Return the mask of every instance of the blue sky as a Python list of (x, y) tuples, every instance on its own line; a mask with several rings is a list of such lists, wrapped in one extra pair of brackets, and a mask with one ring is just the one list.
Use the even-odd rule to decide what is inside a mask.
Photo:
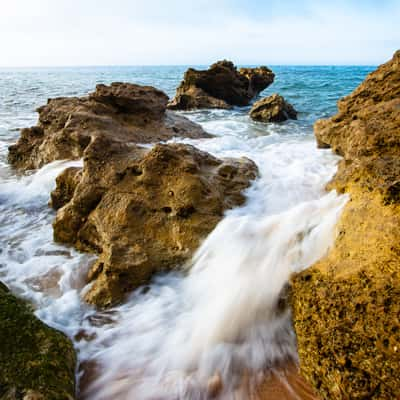
[(232, 59), (236, 64), (366, 64), (373, 65), (385, 62), (400, 45), (400, 0), (337, 0), (333, 1), (313, 0), (219, 0), (184, 0), (5, 0), (0, 9), (0, 66), (107, 65), (149, 65), (208, 64), (222, 58)]

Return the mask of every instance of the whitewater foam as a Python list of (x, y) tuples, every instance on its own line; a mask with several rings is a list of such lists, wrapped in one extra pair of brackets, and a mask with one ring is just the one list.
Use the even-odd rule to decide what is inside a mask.
[[(16, 293), (34, 303), (38, 316), (50, 325), (63, 331), (73, 339), (81, 366), (79, 374), (85, 384), (85, 396), (89, 399), (204, 399), (211, 387), (220, 387), (220, 396), (230, 399), (253, 384), (278, 363), (297, 359), (295, 338), (285, 297), (288, 281), (292, 273), (304, 269), (326, 253), (335, 238), (335, 224), (347, 198), (333, 193), (325, 194), (324, 187), (335, 172), (337, 159), (329, 150), (317, 150), (311, 135), (311, 125), (315, 118), (334, 113), (334, 100), (349, 90), (348, 83), (337, 89), (338, 76), (349, 75), (340, 71), (282, 70), (274, 84), (301, 111), (299, 120), (278, 124), (262, 124), (249, 120), (246, 109), (196, 111), (185, 114), (217, 137), (203, 140), (178, 140), (194, 145), (219, 157), (249, 157), (257, 163), (261, 175), (246, 192), (248, 200), (244, 206), (230, 211), (197, 251), (193, 259), (182, 271), (158, 276), (147, 286), (138, 290), (122, 305), (106, 311), (99, 311), (81, 301), (86, 289), (86, 272), (96, 257), (79, 253), (72, 248), (54, 243), (51, 225), (55, 214), (47, 205), (55, 178), (66, 166), (81, 166), (81, 161), (52, 163), (31, 174), (18, 176), (6, 164), (7, 146), (17, 138), (16, 128), (33, 124), (36, 118), (32, 110), (48, 97), (86, 93), (95, 83), (116, 80), (133, 80), (162, 87), (172, 94), (184, 70), (142, 70), (112, 70), (27, 72), (30, 85), (17, 73), (11, 72), (0, 78), (4, 102), (0, 104), (0, 238), (2, 245), (0, 256), (0, 278)], [(320, 81), (337, 82), (332, 87), (315, 86)], [(366, 74), (357, 70), (354, 85)]]
[(206, 399), (211, 381), (222, 382), (221, 398), (230, 398), (242, 388), (245, 376), (253, 377), (245, 386), (252, 385), (270, 368), (278, 363), (296, 359), (295, 337), (290, 322), (290, 312), (285, 302), (285, 292), (290, 275), (309, 266), (326, 253), (334, 238), (334, 225), (347, 198), (331, 193), (324, 195), (324, 187), (335, 171), (337, 158), (326, 151), (315, 150), (314, 142), (308, 137), (300, 135), (283, 140), (279, 134), (264, 136), (254, 135), (243, 141), (236, 130), (231, 134), (205, 140), (182, 140), (221, 157), (247, 156), (259, 164), (260, 176), (246, 192), (248, 199), (245, 206), (230, 211), (205, 240), (184, 272), (157, 276), (150, 285), (135, 292), (125, 304), (107, 311), (98, 311), (82, 302), (82, 295), (87, 289), (85, 278), (88, 269), (94, 258), (53, 242), (51, 224), (54, 214), (46, 205), (56, 176), (67, 166), (82, 166), (81, 161), (52, 163), (30, 175), (0, 183), (0, 238), (6, 244), (0, 256), (0, 279), (10, 285), (13, 290), (36, 304), (36, 314), (50, 325), (63, 331), (73, 338), (81, 361), (95, 365), (90, 384), (84, 390), (87, 399), (150, 399), (159, 398)]

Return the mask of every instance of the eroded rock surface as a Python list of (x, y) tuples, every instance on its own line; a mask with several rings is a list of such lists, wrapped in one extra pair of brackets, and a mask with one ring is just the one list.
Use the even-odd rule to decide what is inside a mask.
[(104, 85), (97, 85), (96, 91), (85, 97), (68, 97), (49, 99), (47, 104), (38, 108), (39, 118), (38, 126), (21, 130), (21, 136), (15, 145), (10, 146), (8, 160), (15, 167), (25, 169), (33, 169), (55, 160), (80, 158), (92, 139), (100, 135), (105, 135), (125, 143), (152, 143), (170, 139), (177, 136), (182, 137), (197, 138), (209, 136), (200, 126), (183, 117), (166, 110), (168, 98), (163, 92), (151, 87), (125, 83), (114, 83), (108, 86)]
[(10, 400), (27, 400), (31, 399), (50, 400), (73, 400), (75, 396), (75, 368), (76, 358), (72, 343), (65, 335), (49, 327), (35, 317), (32, 311), (26, 303), (12, 295), (8, 288), (0, 282), (0, 398)]
[(184, 78), (177, 90), (175, 98), (168, 105), (169, 109), (186, 110), (202, 108), (219, 108), (228, 109), (234, 106), (244, 106), (248, 105), (250, 101), (273, 82), (274, 78), (273, 72), (268, 67), (248, 68), (242, 68), (238, 70), (232, 62), (224, 60), (214, 64), (207, 70), (196, 70), (190, 67), (185, 73)]
[(281, 122), (285, 121), (289, 119), (297, 119), (297, 113), (293, 106), (290, 103), (286, 102), (284, 98), (278, 94), (273, 94), (254, 103), (254, 104), (250, 111), (250, 117), (254, 120), (262, 122)]
[[(222, 217), (225, 210), (242, 204), (245, 198), (242, 192), (256, 176), (257, 168), (253, 162), (245, 158), (220, 160), (191, 146), (181, 144), (157, 145), (150, 150), (133, 145), (128, 145), (99, 136), (94, 139), (84, 152), (84, 166), (82, 171), (71, 169), (65, 171), (57, 180), (58, 187), (53, 195), (53, 203), (59, 207), (54, 225), (54, 236), (57, 241), (73, 244), (79, 249), (99, 253), (99, 258), (89, 272), (89, 280), (94, 282), (86, 297), (87, 301), (105, 307), (120, 301), (126, 293), (147, 282), (155, 272), (166, 270), (182, 265)], [(77, 176), (82, 176), (77, 184)]]
[(400, 376), (398, 372), (400, 363), (400, 148), (400, 51), (390, 61), (371, 73), (361, 85), (350, 95), (339, 101), (339, 113), (330, 119), (319, 121), (315, 124), (315, 134), (321, 147), (331, 147), (335, 152), (344, 156), (336, 175), (327, 188), (350, 194), (350, 200), (346, 206), (337, 227), (338, 234), (334, 246), (326, 257), (307, 270), (293, 278), (292, 301), (295, 329), (297, 334), (301, 368), (302, 373), (325, 399), (389, 399), (400, 398)]

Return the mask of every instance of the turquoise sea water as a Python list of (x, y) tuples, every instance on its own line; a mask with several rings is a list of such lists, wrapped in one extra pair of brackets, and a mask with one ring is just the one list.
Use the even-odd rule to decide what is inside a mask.
[(88, 399), (205, 399), (204, 389), (209, 379), (217, 374), (225, 381), (221, 398), (231, 399), (242, 370), (254, 372), (254, 376), (288, 358), (296, 360), (296, 345), (288, 310), (278, 317), (271, 312), (272, 306), (286, 284), (291, 273), (305, 268), (324, 255), (334, 239), (335, 222), (346, 199), (333, 193), (325, 194), (324, 187), (334, 173), (338, 159), (328, 150), (317, 150), (311, 127), (316, 120), (336, 113), (336, 101), (351, 92), (374, 67), (338, 67), (273, 66), (276, 80), (261, 96), (276, 92), (284, 96), (299, 111), (298, 120), (275, 124), (256, 123), (248, 118), (249, 107), (226, 110), (202, 110), (183, 113), (216, 136), (211, 139), (194, 140), (174, 139), (192, 144), (219, 157), (247, 156), (257, 163), (261, 175), (246, 193), (248, 200), (243, 207), (230, 211), (205, 241), (193, 261), (192, 271), (188, 276), (177, 273), (156, 277), (146, 295), (134, 294), (126, 303), (107, 312), (99, 312), (80, 300), (86, 288), (85, 275), (93, 257), (53, 243), (51, 223), (55, 213), (46, 205), (56, 177), (67, 165), (81, 165), (80, 161), (53, 163), (37, 171), (21, 175), (7, 165), (7, 147), (19, 137), (19, 129), (36, 124), (35, 108), (45, 103), (48, 98), (60, 96), (82, 96), (93, 90), (96, 84), (123, 81), (155, 86), (172, 97), (187, 66), (167, 67), (96, 67), (74, 68), (0, 69), (0, 277), (14, 292), (35, 304), (37, 315), (51, 325), (66, 332), (74, 341), (80, 363), (78, 379), (87, 372), (83, 366), (86, 360), (97, 364), (100, 372), (93, 377), (86, 395)]

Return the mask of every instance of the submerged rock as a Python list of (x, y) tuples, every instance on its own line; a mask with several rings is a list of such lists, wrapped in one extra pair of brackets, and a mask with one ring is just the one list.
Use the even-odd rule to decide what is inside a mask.
[(274, 94), (256, 102), (253, 106), (250, 111), (250, 117), (254, 120), (262, 122), (282, 122), (289, 119), (297, 119), (297, 112), (292, 105), (285, 101), (283, 97), (278, 94)]
[(210, 137), (200, 126), (183, 117), (166, 110), (168, 98), (163, 92), (151, 87), (125, 83), (114, 83), (109, 86), (103, 85), (97, 85), (96, 90), (87, 97), (66, 97), (49, 99), (47, 105), (38, 108), (39, 122), (35, 127), (23, 129), (20, 137), (15, 145), (10, 146), (8, 160), (15, 167), (25, 169), (33, 169), (55, 160), (80, 158), (92, 139), (100, 135), (109, 136), (116, 140), (126, 143), (151, 143), (170, 139), (177, 136), (193, 138)]
[(35, 317), (32, 311), (26, 303), (12, 295), (4, 284), (0, 283), (0, 398), (10, 400), (26, 400), (30, 399), (51, 400), (72, 400), (75, 396), (75, 367), (76, 359), (74, 350), (71, 342), (65, 335), (49, 327)]
[[(99, 259), (90, 270), (88, 279), (94, 283), (86, 296), (87, 301), (103, 307), (119, 302), (126, 293), (147, 282), (154, 273), (176, 267), (188, 260), (200, 243), (221, 219), (225, 210), (241, 204), (246, 200), (242, 192), (256, 176), (257, 168), (253, 162), (245, 158), (220, 160), (191, 146), (182, 144), (157, 145), (150, 150), (136, 146), (128, 145), (99, 136), (94, 138), (84, 153), (84, 166), (82, 171), (68, 169), (57, 180), (56, 196), (53, 193), (53, 204), (65, 205), (58, 210), (54, 225), (54, 236), (57, 241), (73, 244), (79, 249), (99, 253)], [(75, 178), (81, 176), (79, 183)]]
[(220, 108), (227, 109), (233, 106), (246, 106), (258, 94), (272, 83), (274, 79), (274, 75), (272, 71), (266, 67), (248, 68), (237, 69), (232, 62), (224, 60), (214, 64), (207, 70), (196, 70), (190, 67), (185, 73), (184, 78), (180, 85), (177, 89), (175, 98), (168, 104), (168, 108), (172, 109), (185, 110), (203, 108)]
[(339, 113), (330, 119), (318, 121), (315, 125), (315, 133), (320, 147), (331, 147), (335, 152), (344, 156), (336, 175), (327, 188), (350, 194), (350, 200), (346, 206), (337, 227), (338, 236), (329, 254), (310, 268), (293, 278), (292, 299), (294, 324), (297, 335), (301, 372), (325, 399), (389, 399), (400, 398), (400, 301), (400, 75), (400, 50), (390, 61), (371, 73), (353, 93), (338, 102)]

